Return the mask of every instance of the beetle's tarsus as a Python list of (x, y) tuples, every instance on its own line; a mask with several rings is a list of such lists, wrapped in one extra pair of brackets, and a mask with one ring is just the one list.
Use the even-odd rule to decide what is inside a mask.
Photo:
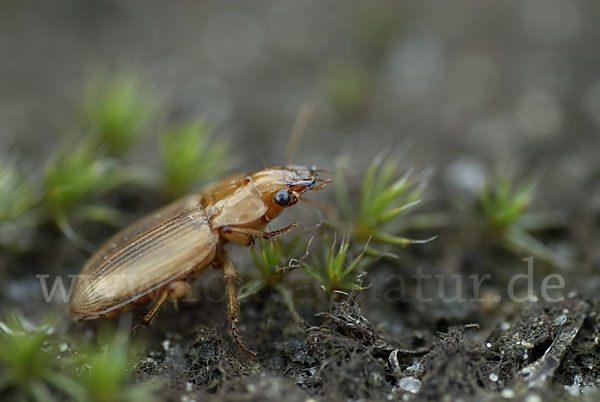
[(146, 324), (141, 321), (131, 327), (130, 331), (130, 335), (135, 335), (139, 329), (140, 329), (147, 326), (147, 324)]
[(299, 223), (295, 222), (283, 228), (274, 231), (268, 232), (264, 232), (263, 231), (262, 238), (267, 240), (273, 237), (284, 233), (290, 230), (290, 229), (298, 227)]
[(248, 348), (244, 343), (239, 333), (236, 325), (236, 321), (232, 320), (231, 323), (232, 336), (237, 345), (245, 352), (254, 358), (257, 357), (257, 353)]

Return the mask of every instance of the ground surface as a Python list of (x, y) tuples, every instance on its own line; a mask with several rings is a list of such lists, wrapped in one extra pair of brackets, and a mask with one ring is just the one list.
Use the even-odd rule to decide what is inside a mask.
[[(267, 290), (243, 301), (240, 328), (248, 344), (260, 354), (253, 360), (234, 347), (227, 330), (221, 284), (215, 271), (197, 281), (195, 301), (183, 303), (178, 313), (168, 306), (153, 326), (137, 335), (147, 341), (147, 355), (135, 366), (138, 379), (164, 378), (163, 396), (169, 400), (416, 400), (525, 399), (529, 401), (583, 398), (597, 401), (600, 382), (600, 163), (598, 158), (600, 119), (600, 60), (597, 56), (599, 3), (592, 1), (536, 1), (378, 2), (368, 9), (359, 1), (265, 1), (227, 5), (221, 2), (186, 2), (166, 10), (162, 2), (61, 1), (45, 4), (17, 0), (0, 2), (0, 146), (40, 166), (65, 131), (81, 97), (83, 83), (90, 71), (128, 68), (140, 72), (178, 117), (202, 114), (215, 123), (217, 133), (232, 139), (237, 154), (230, 171), (249, 171), (285, 161), (287, 137), (296, 114), (305, 100), (315, 101), (318, 110), (297, 150), (296, 161), (331, 169), (346, 163), (357, 176), (383, 147), (403, 155), (403, 166), (438, 170), (426, 193), (423, 209), (445, 213), (450, 223), (431, 232), (439, 237), (429, 244), (398, 250), (400, 261), (382, 260), (371, 268), (365, 280), (369, 290), (332, 305), (317, 287), (296, 271), (285, 280), (294, 291), (301, 321), (294, 320), (277, 292)], [(536, 261), (530, 290), (522, 280), (515, 288), (521, 303), (506, 297), (512, 276), (527, 272), (526, 253), (514, 254), (489, 244), (470, 224), (474, 208), (463, 202), (477, 178), (498, 167), (510, 170), (515, 178), (538, 172), (542, 178), (533, 208), (566, 215), (568, 224), (538, 237), (571, 257), (573, 263), (561, 271)], [(25, 254), (0, 253), (0, 314), (16, 306), (33, 318), (64, 305), (44, 303), (37, 275), (63, 276), (76, 273), (86, 257), (49, 225), (31, 234), (32, 250)], [(369, 76), (370, 95), (350, 113), (336, 109), (326, 95), (327, 72), (338, 63), (359, 63)], [(456, 287), (451, 275), (491, 274), (476, 301), (444, 300), (437, 279), (425, 281), (425, 301), (416, 273), (445, 276), (441, 286), (450, 300)], [(132, 187), (110, 195), (106, 201), (135, 218), (161, 205), (161, 200)], [(554, 272), (565, 278), (565, 287), (552, 295), (564, 300), (546, 303), (540, 292), (543, 279)], [(307, 208), (282, 218), (282, 226), (294, 218), (310, 229), (322, 218)], [(112, 228), (90, 225), (78, 229), (97, 245), (112, 233)], [(152, 165), (157, 156), (152, 140), (130, 157), (137, 163)], [(233, 254), (245, 280), (256, 275), (245, 249)], [(70, 323), (65, 317), (64, 331), (96, 333), (97, 324)], [(465, 284), (464, 299), (473, 299), (472, 289)], [(331, 191), (313, 196), (331, 202)]]

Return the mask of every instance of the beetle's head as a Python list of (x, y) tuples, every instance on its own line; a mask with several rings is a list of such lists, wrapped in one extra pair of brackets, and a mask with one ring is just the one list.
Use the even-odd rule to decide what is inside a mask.
[(309, 190), (319, 190), (325, 187), (332, 180), (320, 178), (318, 174), (326, 174), (326, 171), (319, 170), (315, 167), (309, 168), (302, 166), (286, 166), (270, 168), (252, 174), (251, 178), (255, 187), (268, 208), (266, 214), (266, 218), (270, 220), (276, 217), (286, 208), (296, 204), (301, 199), (301, 195)]

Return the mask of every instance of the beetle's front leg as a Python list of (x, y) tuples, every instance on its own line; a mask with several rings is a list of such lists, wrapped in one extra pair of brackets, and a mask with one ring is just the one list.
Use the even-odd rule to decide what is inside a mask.
[(298, 223), (294, 222), (283, 228), (279, 229), (269, 232), (263, 232), (262, 236), (260, 236), (264, 239), (269, 239), (275, 236), (285, 233), (291, 229), (294, 228), (298, 227)]
[(237, 277), (236, 271), (234, 265), (228, 260), (226, 260), (221, 267), (224, 273), (224, 278), (226, 283), (226, 287), (228, 303), (228, 317), (231, 323), (232, 336), (239, 347), (253, 357), (257, 357), (257, 354), (248, 348), (243, 342), (237, 328), (236, 323), (238, 321), (239, 305), (237, 294), (237, 290), (235, 284)]
[(253, 244), (255, 238), (271, 239), (273, 237), (284, 233), (299, 225), (295, 222), (283, 228), (268, 232), (256, 229), (231, 226), (226, 226), (220, 229), (222, 234), (227, 240), (235, 243), (244, 245)]

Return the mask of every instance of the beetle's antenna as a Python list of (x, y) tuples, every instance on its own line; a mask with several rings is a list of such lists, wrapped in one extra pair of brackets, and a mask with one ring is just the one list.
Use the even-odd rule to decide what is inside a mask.
[(294, 153), (298, 143), (304, 132), (307, 124), (315, 109), (315, 104), (308, 102), (302, 105), (298, 114), (295, 121), (290, 138), (288, 145), (287, 165), (292, 165)]

